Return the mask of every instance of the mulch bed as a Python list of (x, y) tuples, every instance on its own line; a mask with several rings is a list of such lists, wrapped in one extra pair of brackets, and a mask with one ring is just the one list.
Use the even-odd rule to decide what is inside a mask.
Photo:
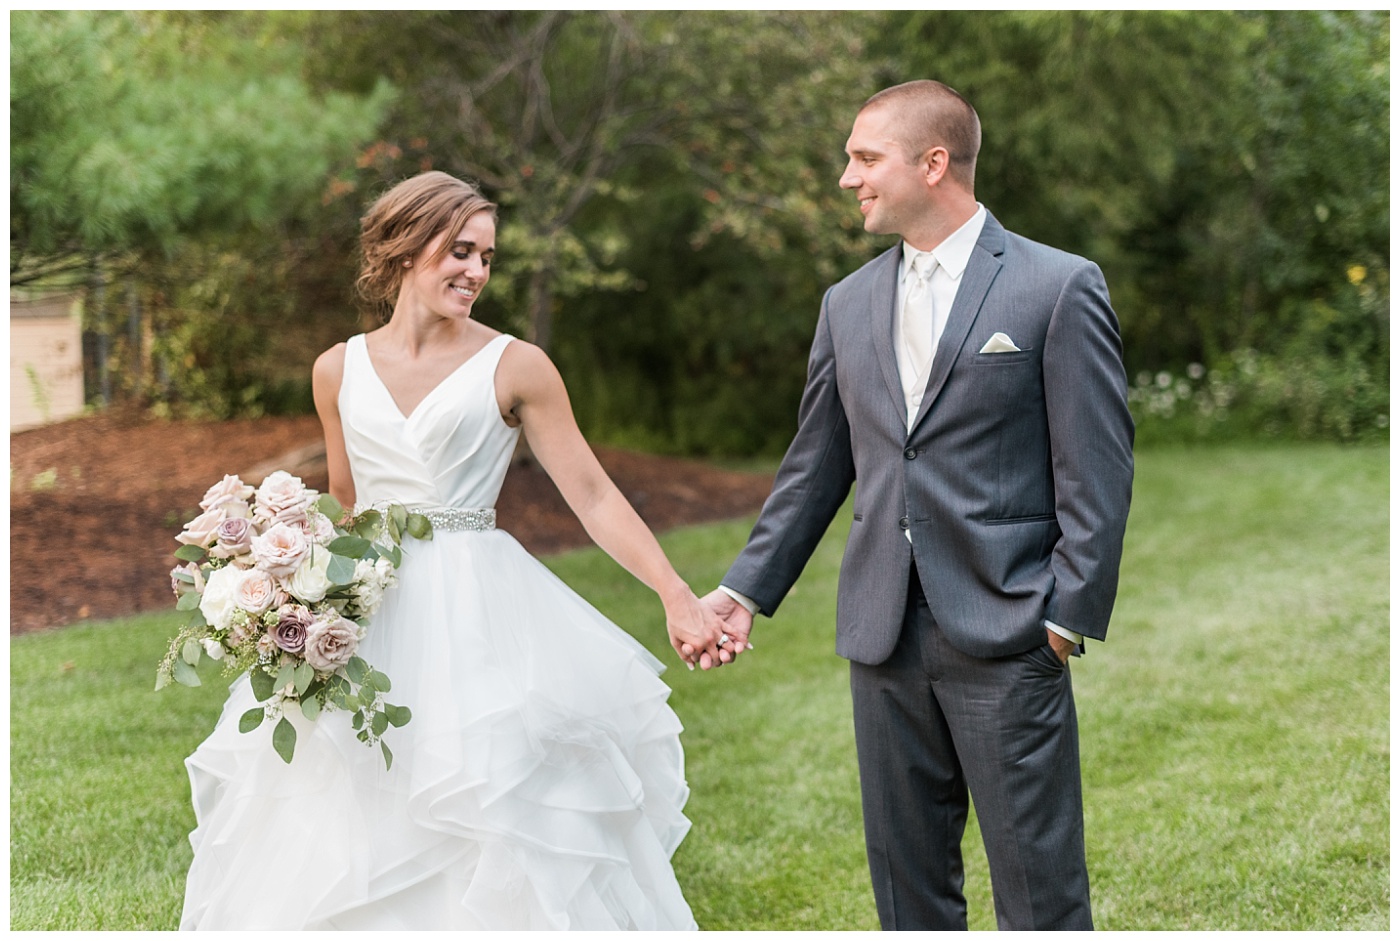
[[(314, 456), (321, 431), (315, 416), (204, 423), (154, 420), (134, 412), (116, 410), (11, 435), (10, 554), (11, 634), (47, 629), (91, 618), (108, 618), (172, 606), (168, 572), (173, 563), (174, 535), (195, 514), (204, 491), (226, 473), (238, 473), (248, 480), (280, 467), (299, 474), (309, 487), (326, 490), (325, 463)], [(726, 471), (696, 462), (601, 448), (596, 450), (604, 468), (654, 531), (756, 513), (773, 483), (769, 475)], [(543, 554), (589, 544), (588, 537), (545, 473), (528, 459), (511, 468), (498, 504), (498, 522), (533, 553)]]

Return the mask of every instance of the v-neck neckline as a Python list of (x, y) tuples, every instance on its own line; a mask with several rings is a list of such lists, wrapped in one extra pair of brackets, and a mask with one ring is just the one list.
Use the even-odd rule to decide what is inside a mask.
[(403, 422), (408, 422), (421, 411), (425, 403), (441, 388), (460, 373), (490, 347), (507, 335), (502, 333), (490, 340), (474, 353), (469, 356), (440, 380), (423, 396), (409, 413), (405, 414), (391, 391), (380, 375), (369, 352), (367, 336), (361, 333), (360, 338), (365, 358), (370, 372), (386, 395), (395, 411)]

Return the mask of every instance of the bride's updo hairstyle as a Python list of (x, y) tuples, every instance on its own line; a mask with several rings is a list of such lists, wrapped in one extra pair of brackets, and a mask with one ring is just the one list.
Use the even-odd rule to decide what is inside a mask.
[[(441, 171), (428, 171), (401, 182), (377, 199), (361, 220), (361, 262), (357, 285), (359, 292), (371, 302), (393, 304), (406, 270), (404, 263), (415, 258), (440, 234), (446, 231), (455, 236), (471, 216), (484, 211), (496, 218), (496, 205), (485, 198), (476, 187)], [(444, 241), (429, 263), (435, 262), (450, 250), (451, 239)]]

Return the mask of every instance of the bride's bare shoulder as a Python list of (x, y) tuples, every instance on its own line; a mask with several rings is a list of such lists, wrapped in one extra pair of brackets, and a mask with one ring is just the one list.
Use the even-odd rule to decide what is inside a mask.
[(319, 355), (314, 363), (312, 372), (313, 386), (325, 386), (331, 388), (338, 389), (343, 375), (347, 346), (346, 342), (340, 342)]

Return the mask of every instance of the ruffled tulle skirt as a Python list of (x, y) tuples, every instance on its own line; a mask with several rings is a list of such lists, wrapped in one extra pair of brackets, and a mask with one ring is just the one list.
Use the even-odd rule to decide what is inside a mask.
[(188, 929), (323, 928), (366, 929), (680, 929), (696, 927), (669, 860), (689, 828), (679, 722), (669, 707), (659, 661), (556, 578), (504, 531), (439, 533), (432, 542), (407, 542), (399, 579), (370, 626), (360, 654), (395, 683), (388, 700), (412, 708), (412, 722), (385, 735), (395, 760), (387, 771), (379, 750), (357, 742), (345, 713), (329, 712), (313, 723), (293, 713), (298, 735), (295, 759), (286, 765), (271, 748), (271, 722), (246, 735), (236, 728), (240, 714), (256, 705), (245, 678), (235, 682), (216, 729), (187, 761), (197, 822), (181, 927)]

